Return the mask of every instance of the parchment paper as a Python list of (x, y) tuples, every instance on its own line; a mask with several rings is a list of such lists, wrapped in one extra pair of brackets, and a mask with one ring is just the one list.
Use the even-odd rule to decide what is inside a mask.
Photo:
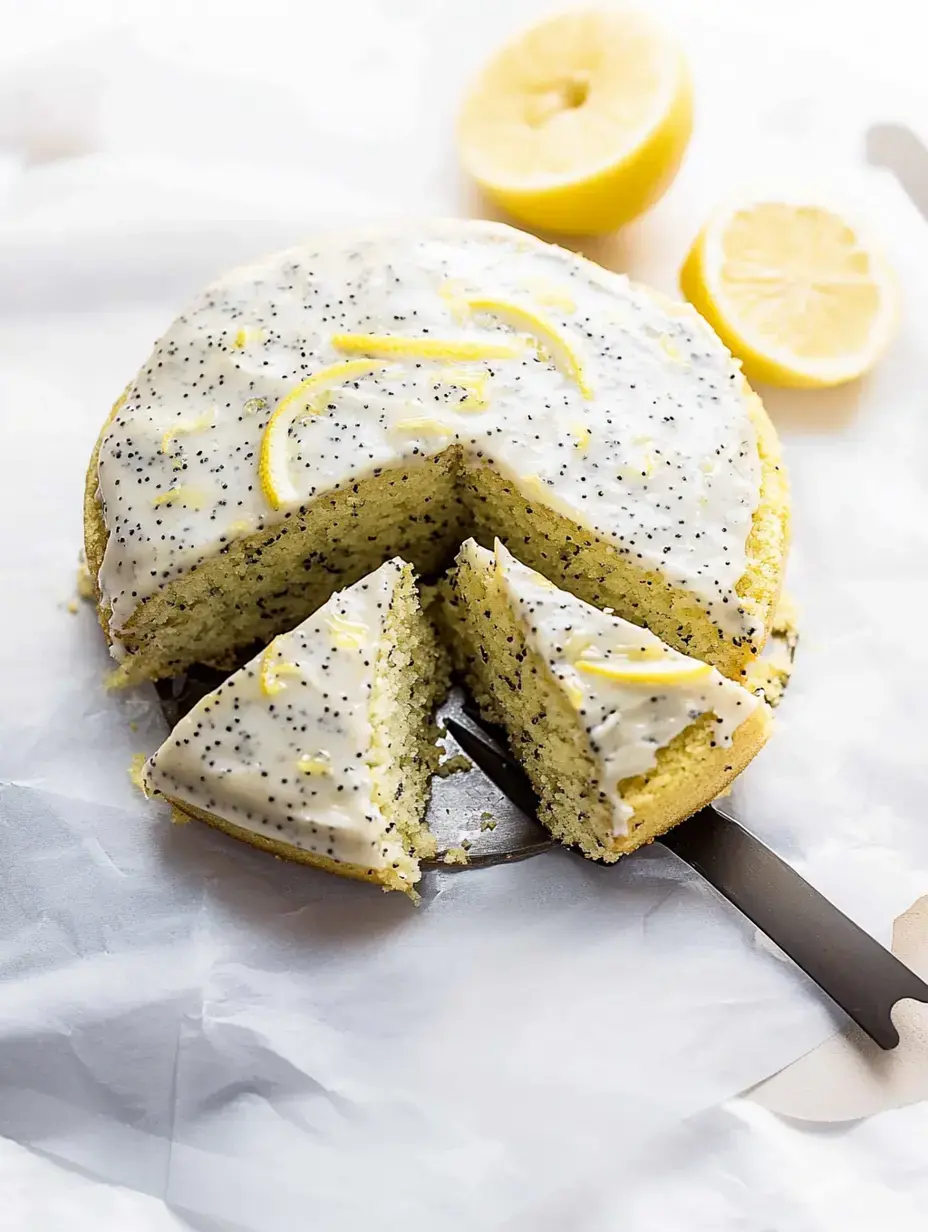
[[(14, 184), (0, 235), (0, 415), (7, 468), (0, 493), (3, 705), (0, 717), (0, 1133), (86, 1172), (162, 1198), (206, 1228), (349, 1228), (377, 1218), (385, 1227), (540, 1227), (544, 1209), (567, 1211), (595, 1177), (616, 1176), (668, 1140), (680, 1122), (780, 1068), (824, 1038), (836, 1022), (801, 976), (669, 854), (657, 847), (608, 870), (559, 852), (508, 868), (430, 877), (423, 906), (273, 861), (196, 826), (171, 827), (163, 810), (134, 796), (126, 772), (133, 751), (151, 750), (164, 733), (148, 692), (112, 697), (100, 685), (108, 663), (90, 610), (71, 613), (84, 463), (107, 407), (187, 295), (226, 266), (324, 226), (370, 217), (371, 201), (326, 179), (267, 171), (239, 198), (226, 176), (183, 165), (93, 157), (28, 173)], [(926, 650), (910, 629), (928, 599), (924, 320), (928, 304), (928, 264), (922, 223), (892, 187), (854, 184), (853, 197), (870, 194), (904, 280), (906, 311), (901, 338), (873, 379), (836, 397), (769, 399), (784, 436), (795, 490), (797, 540), (790, 583), (802, 610), (803, 644), (775, 739), (735, 791), (738, 814), (864, 925), (888, 940), (888, 923), (928, 885), (928, 844), (918, 811), (925, 792)], [(602, 254), (666, 290), (701, 210), (709, 163), (693, 161), (673, 198), (615, 251)], [(380, 195), (378, 213), (411, 212), (412, 202)], [(419, 213), (449, 209), (439, 195), (417, 199)]]

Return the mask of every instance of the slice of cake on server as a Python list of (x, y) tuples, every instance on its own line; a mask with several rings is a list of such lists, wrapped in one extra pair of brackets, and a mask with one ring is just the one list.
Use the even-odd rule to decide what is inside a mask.
[(423, 823), (431, 776), (439, 757), (432, 711), (448, 687), (445, 657), (419, 604), (411, 566), (396, 558), (352, 586), (332, 596), (313, 616), (275, 641), (196, 705), (179, 723), (141, 772), (145, 791), (164, 797), (185, 816), (197, 818), (268, 852), (409, 893), (420, 875), (418, 859), (434, 855), (436, 843)]
[(464, 544), (445, 596), (443, 615), (456, 664), (487, 718), (502, 725), (539, 798), (539, 819), (562, 841), (577, 845), (590, 857), (611, 861), (649, 841), (698, 810), (725, 789), (764, 744), (771, 724), (767, 703), (709, 665), (675, 651), (650, 632), (575, 598), (520, 562), (498, 541), (492, 553), (470, 540)]

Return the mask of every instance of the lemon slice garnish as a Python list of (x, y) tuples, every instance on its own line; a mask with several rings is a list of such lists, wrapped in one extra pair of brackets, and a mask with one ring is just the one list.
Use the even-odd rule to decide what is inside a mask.
[(288, 475), (289, 460), (287, 446), (290, 427), (294, 420), (302, 415), (320, 414), (312, 404), (315, 396), (337, 385), (386, 367), (383, 361), (368, 360), (343, 361), (327, 366), (304, 380), (281, 399), (268, 421), (262, 439), (259, 458), (258, 473), (263, 493), (273, 509), (278, 510), (286, 503), (298, 503), (300, 495), (290, 481)]
[(472, 312), (493, 315), (516, 330), (530, 334), (534, 338), (536, 351), (543, 358), (550, 358), (563, 374), (574, 380), (584, 397), (590, 399), (594, 394), (586, 379), (579, 355), (569, 339), (548, 320), (532, 310), (516, 303), (492, 298), (468, 298), (467, 303)]
[(508, 344), (487, 343), (479, 340), (461, 340), (426, 337), (407, 337), (391, 335), (337, 334), (332, 336), (331, 343), (336, 349), (349, 354), (377, 355), (388, 358), (413, 358), (460, 361), (471, 361), (520, 358), (524, 354), (523, 350)]
[(301, 670), (296, 664), (284, 661), (278, 652), (275, 639), (266, 648), (261, 657), (259, 668), (259, 684), (262, 694), (268, 697), (276, 695), (286, 688), (286, 684), (282, 677), (296, 677), (303, 676)]
[(331, 756), (323, 751), (316, 755), (303, 754), (297, 762), (297, 768), (299, 772), (310, 776), (326, 776), (331, 774)]
[(327, 624), (333, 638), (333, 642), (336, 647), (348, 649), (358, 649), (364, 646), (369, 637), (370, 630), (364, 622), (354, 621), (337, 613), (335, 613), (327, 618)]
[(574, 665), (575, 669), (589, 675), (599, 677), (619, 683), (671, 685), (691, 683), (703, 679), (713, 671), (710, 665), (694, 660), (670, 658), (654, 660), (645, 659), (611, 660), (598, 660), (579, 658)]
[(657, 201), (672, 181), (682, 159), (692, 128), (692, 87), (680, 46), (650, 18), (621, 7), (561, 13), (518, 35), (491, 58), (468, 93), (460, 115), (459, 138), (464, 166), (496, 202), (531, 227), (575, 234), (600, 234), (613, 231)]
[(680, 283), (684, 294), (742, 362), (746, 378), (782, 386), (825, 387), (856, 379), (872, 366), (888, 344), (895, 329), (898, 309), (895, 277), (875, 245), (852, 224), (829, 209), (809, 203), (779, 200), (750, 200), (721, 209), (698, 236), (681, 270)]

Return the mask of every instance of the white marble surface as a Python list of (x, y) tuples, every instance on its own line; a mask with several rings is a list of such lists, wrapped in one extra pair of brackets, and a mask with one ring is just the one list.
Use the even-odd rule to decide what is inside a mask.
[[(118, 238), (156, 218), (162, 234), (183, 233), (177, 260), (197, 280), (196, 219), (206, 235), (253, 217), (301, 218), (303, 175), (330, 181), (332, 198), (348, 213), (459, 210), (465, 190), (457, 178), (448, 126), (462, 82), (500, 30), (547, 6), (530, 3), (431, 3), (427, 0), (302, 4), (103, 4), (33, 3), (5, 6), (0, 87), (0, 222), (16, 228), (25, 264), (31, 249), (54, 252), (66, 196), (69, 226)], [(686, 187), (615, 244), (597, 254), (669, 286), (689, 219), (716, 193), (719, 179), (759, 173), (758, 149), (842, 164), (854, 157), (864, 124), (880, 118), (920, 120), (919, 86), (926, 17), (903, 0), (854, 9), (814, 1), (698, 6), (669, 1), (653, 5), (679, 22), (693, 55), (699, 84), (700, 124)], [(900, 1232), (921, 1227), (928, 1190), (919, 1142), (925, 1142), (928, 1110), (921, 1104), (856, 1125), (825, 1129), (791, 1125), (742, 1100), (703, 1113), (671, 1133), (648, 1165), (617, 1187), (579, 1173), (544, 1210), (525, 1209), (498, 1227), (513, 1229), (659, 1229), (856, 1230), (879, 1221)], [(169, 1209), (162, 1199), (101, 1183), (7, 1140), (0, 1142), (0, 1175), (10, 1227), (71, 1232), (104, 1225), (146, 1230), (233, 1227)], [(801, 489), (813, 492), (819, 470), (845, 457), (849, 484), (864, 480), (855, 435), (879, 441), (879, 427), (850, 395), (815, 400), (775, 397), (772, 408), (787, 438), (797, 435), (794, 475)], [(894, 851), (874, 841), (887, 817), (918, 819), (923, 800), (905, 792), (921, 746), (914, 735), (894, 766), (866, 765), (868, 743), (861, 745), (862, 785), (875, 784), (851, 837), (860, 862), (836, 861), (832, 894), (862, 904), (875, 870), (895, 877)], [(815, 670), (828, 671), (828, 654), (815, 656), (804, 686), (813, 703), (779, 747), (809, 750), (834, 708), (815, 709)], [(142, 295), (128, 242), (125, 267), (107, 289), (124, 300)], [(901, 484), (882, 508), (888, 533), (917, 499)], [(830, 650), (837, 658), (866, 645), (864, 611)], [(905, 371), (920, 358), (917, 329), (905, 337), (892, 360)], [(903, 385), (889, 369), (875, 377), (879, 405), (890, 404)], [(799, 586), (818, 568), (811, 541), (799, 539)], [(922, 437), (914, 414), (900, 422), (899, 450), (910, 451)], [(44, 312), (57, 289), (51, 276), (45, 286), (18, 289)], [(851, 513), (838, 505), (815, 529), (825, 535)], [(91, 362), (81, 389), (96, 396)], [(816, 871), (826, 884), (829, 867), (820, 850)], [(777, 769), (758, 767), (757, 786)], [(835, 453), (834, 423), (844, 428)], [(246, 1225), (276, 1232), (277, 1223)]]

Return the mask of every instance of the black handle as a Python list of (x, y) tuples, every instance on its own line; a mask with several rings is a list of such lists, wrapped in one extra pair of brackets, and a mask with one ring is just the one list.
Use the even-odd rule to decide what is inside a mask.
[[(909, 998), (928, 1003), (928, 985), (813, 888), (797, 872), (737, 822), (709, 806), (665, 834), (659, 840), (692, 867), (786, 953), (828, 995), (882, 1048), (890, 1050), (900, 1042), (890, 1014), (897, 1001)], [(500, 748), (447, 717), (446, 725), (468, 754), (509, 799), (529, 817), (535, 818), (535, 795), (522, 769)], [(463, 711), (494, 741), (497, 735), (469, 704)]]
[(928, 1003), (928, 985), (812, 887), (799, 874), (738, 823), (709, 807), (661, 837), (662, 842), (690, 865), (767, 935), (883, 1049), (892, 1049), (900, 1042), (890, 1012), (898, 1001), (909, 998)]

